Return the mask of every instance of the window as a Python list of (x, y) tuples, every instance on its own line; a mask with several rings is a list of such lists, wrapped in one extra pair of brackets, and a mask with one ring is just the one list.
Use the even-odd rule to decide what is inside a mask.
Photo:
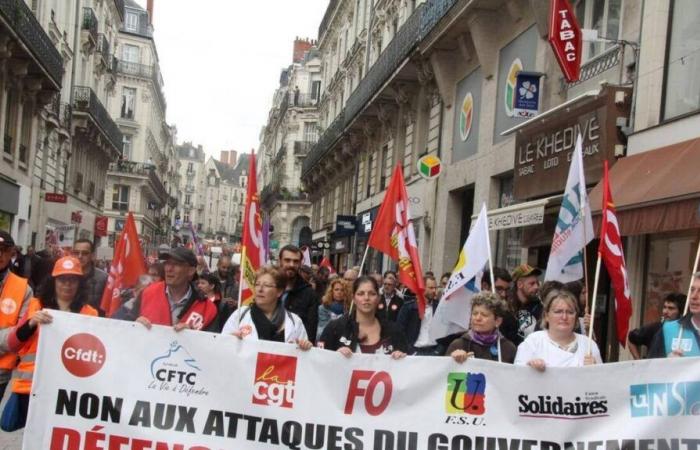
[(185, 197), (185, 205), (191, 205), (191, 196), (190, 194), (186, 194)]
[(319, 100), (320, 98), (321, 85), (321, 81), (313, 81), (312, 84), (311, 95), (313, 100)]
[(675, 0), (673, 4), (669, 40), (665, 79), (665, 99), (663, 107), (663, 118), (667, 119), (691, 112), (700, 108), (700, 79), (697, 75), (700, 70), (700, 30), (697, 25), (697, 18), (700, 13), (700, 3), (695, 0)]
[(189, 162), (187, 168), (187, 173), (192, 174), (194, 172), (193, 167), (193, 162)]
[(132, 136), (130, 135), (124, 134), (123, 136), (123, 140), (122, 145), (123, 143), (122, 154), (124, 159), (127, 160), (131, 160), (132, 154)]
[[(611, 39), (618, 39), (621, 31), (621, 22), (622, 0), (578, 0), (575, 4), (575, 10), (577, 18), (582, 28), (587, 29), (593, 29), (597, 30), (599, 36)], [(586, 42), (583, 47), (583, 61), (593, 58), (616, 44), (609, 42)]]
[(381, 191), (386, 188), (387, 174), (388, 169), (390, 166), (388, 145), (384, 145), (382, 149), (380, 165), (380, 183), (379, 190)]
[(127, 11), (125, 15), (124, 26), (126, 31), (135, 32), (139, 32), (139, 15), (133, 12)]
[(140, 48), (134, 45), (124, 44), (122, 48), (122, 59), (127, 62), (134, 63), (140, 63)]
[(134, 88), (124, 87), (122, 93), (121, 117), (127, 119), (134, 119), (134, 114), (136, 94), (136, 89)]
[(121, 185), (115, 185), (113, 189), (112, 209), (118, 211), (128, 211), (129, 207), (129, 187)]

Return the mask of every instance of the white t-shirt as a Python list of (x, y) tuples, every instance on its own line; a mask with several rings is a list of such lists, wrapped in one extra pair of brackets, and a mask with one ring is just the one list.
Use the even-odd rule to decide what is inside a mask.
[[(588, 337), (574, 332), (576, 340), (576, 348), (574, 352), (569, 351), (559, 348), (559, 346), (551, 340), (546, 330), (531, 333), (518, 347), (515, 359), (514, 364), (519, 365), (527, 365), (528, 362), (534, 359), (540, 359), (544, 360), (547, 367), (574, 367), (583, 366), (584, 358), (588, 350)], [(596, 343), (592, 341), (591, 350), (592, 354), (597, 364), (603, 363)]]
[(436, 341), (430, 337), (429, 331), (431, 322), (433, 317), (433, 308), (429, 303), (425, 308), (424, 317), (421, 323), (418, 337), (414, 345), (416, 348), (420, 348), (432, 346), (437, 345)]

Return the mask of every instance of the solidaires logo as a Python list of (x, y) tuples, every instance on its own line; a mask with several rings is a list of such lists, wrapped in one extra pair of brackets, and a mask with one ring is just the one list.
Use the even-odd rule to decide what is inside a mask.
[(473, 121), (474, 109), (474, 102), (473, 97), (471, 92), (468, 92), (465, 96), (462, 105), (460, 116), (460, 120), (459, 127), (460, 137), (462, 141), (466, 141), (469, 137), (471, 130)]
[(448, 414), (455, 414), (479, 416), (484, 414), (486, 410), (485, 399), (486, 378), (484, 374), (480, 373), (468, 373), (454, 372), (448, 374), (447, 381), (447, 386), (445, 402), (445, 409)]
[(509, 69), (505, 84), (505, 93), (504, 100), (505, 112), (508, 117), (514, 117), (514, 108), (516, 93), (517, 74), (524, 69), (521, 61), (519, 58), (515, 58), (512, 63)]

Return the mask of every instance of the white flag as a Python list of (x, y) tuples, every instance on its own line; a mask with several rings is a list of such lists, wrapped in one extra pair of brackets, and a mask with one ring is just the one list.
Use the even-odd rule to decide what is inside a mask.
[(594, 234), (584, 175), (582, 149), (582, 138), (580, 134), (577, 138), (575, 150), (572, 154), (571, 163), (566, 186), (551, 248), (550, 255), (544, 280), (555, 280), (565, 283), (584, 278), (583, 253), (586, 245), (593, 240)]
[(311, 262), (310, 252), (308, 247), (302, 247), (302, 260), (301, 265), (304, 266), (311, 267), (312, 263)]
[(437, 307), (435, 315), (430, 325), (430, 335), (432, 339), (438, 339), (461, 331), (465, 331), (469, 328), (471, 312), (471, 300), (474, 294), (480, 291), (481, 275), (490, 258), (490, 248), (487, 211), (484, 204), (476, 222), (463, 246), (458, 262), (451, 275), (441, 301)]

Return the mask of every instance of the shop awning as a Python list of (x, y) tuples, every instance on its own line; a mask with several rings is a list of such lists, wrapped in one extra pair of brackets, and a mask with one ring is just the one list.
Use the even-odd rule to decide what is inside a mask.
[[(487, 211), (489, 222), (489, 229), (493, 231), (513, 228), (517, 228), (535, 225), (539, 225), (544, 222), (545, 206), (563, 197), (560, 195), (550, 197), (512, 205)], [(478, 218), (478, 214), (472, 215), (472, 228)]]
[[(700, 138), (699, 138), (619, 159), (610, 170), (610, 181), (613, 200), (616, 206), (622, 235), (636, 235), (696, 228), (700, 228)], [(589, 198), (592, 214), (598, 217), (598, 223), (602, 208), (602, 180), (591, 192)]]

